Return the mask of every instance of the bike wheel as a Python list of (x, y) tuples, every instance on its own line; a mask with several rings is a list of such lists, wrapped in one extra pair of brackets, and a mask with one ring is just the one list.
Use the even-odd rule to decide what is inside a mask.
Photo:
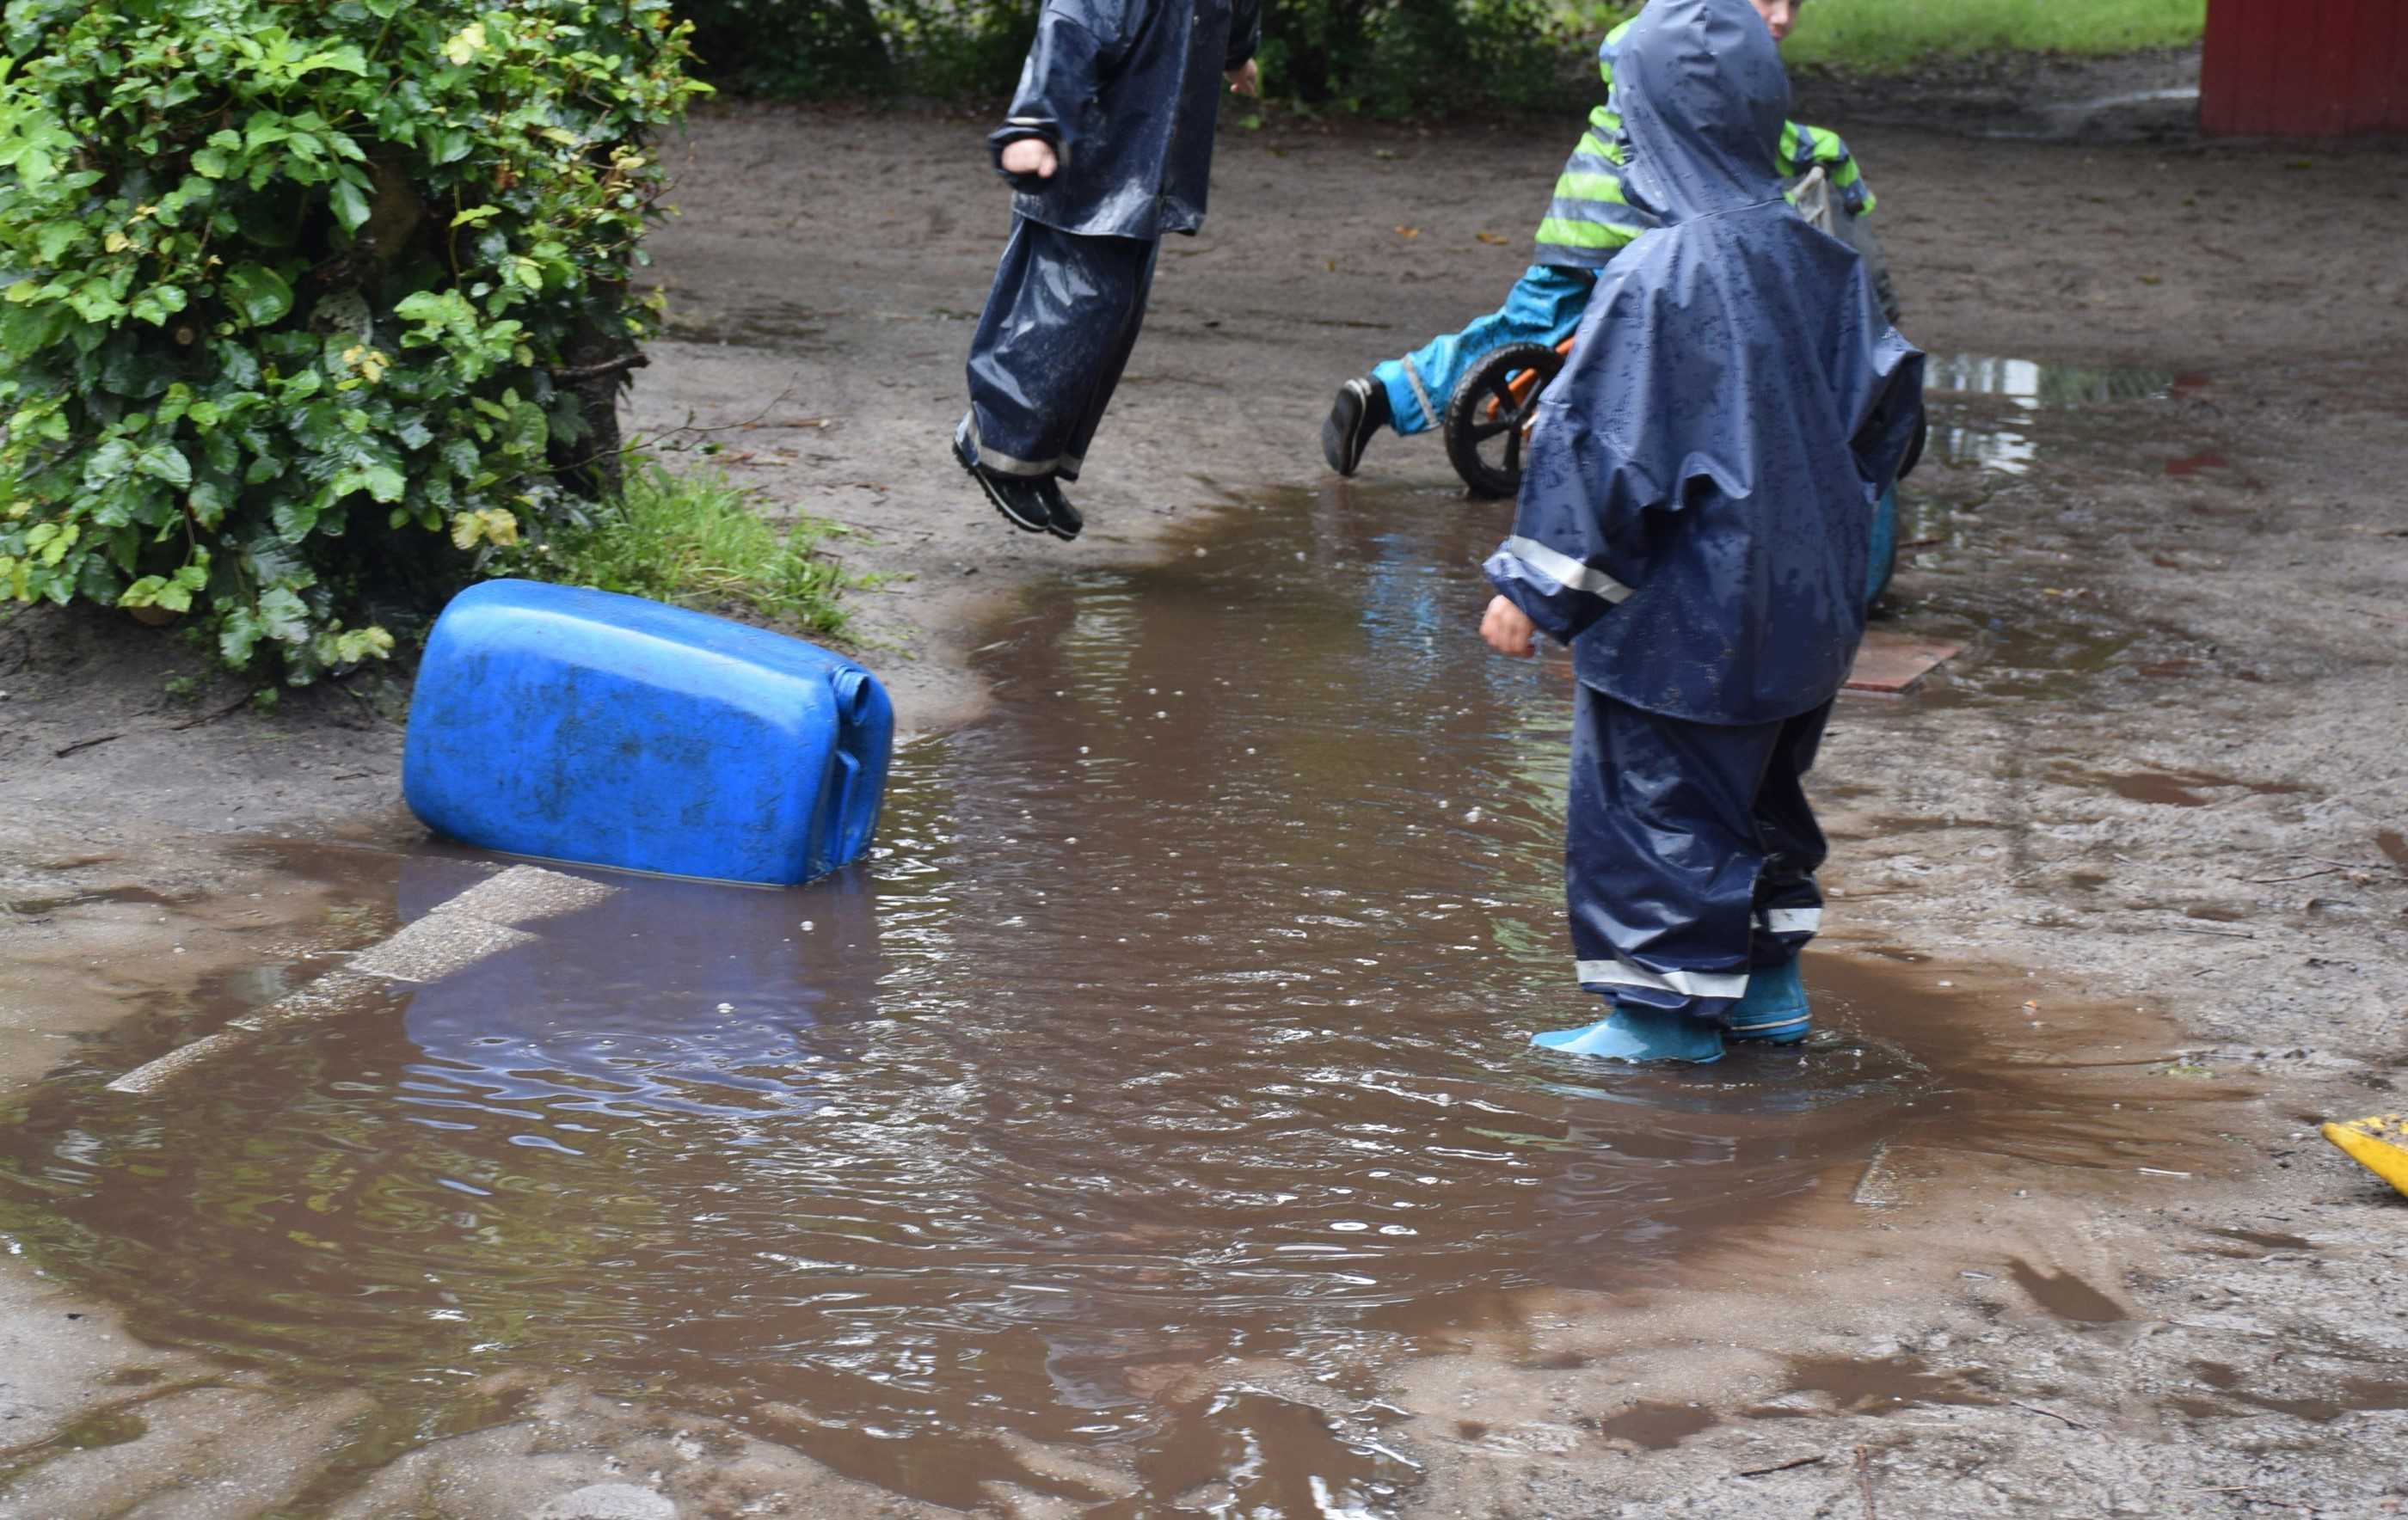
[(1539, 343), (1512, 343), (1496, 350), (1482, 359), (1463, 378), (1445, 405), (1443, 437), (1451, 463), (1473, 494), (1489, 497), (1510, 496), (1517, 491), (1521, 478), (1525, 438), (1541, 392), (1562, 367), (1565, 359), (1554, 348)]

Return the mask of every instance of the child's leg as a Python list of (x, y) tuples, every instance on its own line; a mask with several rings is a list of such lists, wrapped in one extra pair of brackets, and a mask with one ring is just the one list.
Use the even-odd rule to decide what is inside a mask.
[(1003, 475), (1048, 478), (1059, 469), (1070, 442), (1084, 422), (1098, 374), (1111, 362), (1114, 378), (1134, 331), (1133, 300), (1141, 305), (1142, 277), (1150, 273), (1154, 244), (1147, 240), (1075, 235), (1024, 219), (1016, 219), (972, 341), (967, 373), (971, 405), (969, 442), (980, 466)]
[(1402, 435), (1436, 428), (1458, 382), (1481, 359), (1508, 344), (1524, 341), (1557, 344), (1576, 329), (1597, 278), (1594, 270), (1535, 264), (1527, 269), (1498, 311), (1476, 320), (1458, 334), (1439, 336), (1403, 359), (1381, 362), (1370, 373), (1386, 391), (1391, 426)]
[(1062, 479), (1076, 480), (1088, 449), (1124, 371), (1145, 316), (1159, 249), (1159, 242), (1146, 242), (1142, 259), (1125, 293), (1115, 298), (1126, 314), (1115, 347), (1109, 352), (1094, 376), (1094, 382), (1065, 447), (1062, 462), (1057, 471)]
[(1576, 694), (1567, 855), (1568, 906), (1581, 984), (1624, 1005), (1718, 1019), (1747, 989), (1756, 922), (1755, 888), (1766, 859), (1753, 810), (1760, 782), (1784, 725), (1718, 726), (1692, 723), (1642, 712), (1582, 686)]
[(1753, 963), (1760, 966), (1779, 964), (1793, 959), (1820, 928), (1823, 900), (1814, 875), (1829, 850), (1802, 787), (1802, 777), (1813, 765), (1831, 709), (1827, 705), (1784, 722), (1754, 804), (1754, 817), (1767, 855), (1754, 892), (1756, 930)]
[(1802, 788), (1802, 777), (1812, 765), (1831, 708), (1828, 705), (1783, 722), (1758, 788), (1752, 813), (1766, 857), (1754, 892), (1755, 926), (1751, 954), (1751, 977), (1746, 995), (1724, 1015), (1725, 1032), (1731, 1037), (1793, 1044), (1805, 1039), (1812, 1030), (1811, 1008), (1796, 961), (1799, 952), (1820, 929), (1823, 900), (1813, 874), (1828, 855), (1828, 846)]

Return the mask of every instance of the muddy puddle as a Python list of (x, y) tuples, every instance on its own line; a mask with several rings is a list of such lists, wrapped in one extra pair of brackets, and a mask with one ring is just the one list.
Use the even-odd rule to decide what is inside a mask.
[(1978, 355), (1933, 356), (1927, 365), (1927, 391), (1932, 399), (1933, 421), (1928, 447), (1934, 457), (1955, 466), (1977, 468), (2009, 476), (2024, 475), (2037, 457), (2045, 412), (2112, 403), (2158, 399), (2204, 383), (2204, 376), (2138, 368), (2102, 368), (2043, 363), (2025, 359)]
[[(2189, 1144), (2194, 1114), (2235, 1096), (2149, 1077), (2168, 1033), (2136, 1013), (2030, 1012), (2031, 982), (1985, 989), (1960, 973), (1826, 953), (1812, 963), (1827, 1030), (1803, 1055), (1742, 1048), (1715, 1069), (1635, 1072), (1531, 1053), (1526, 1033), (1595, 1016), (1570, 977), (1556, 894), (1570, 681), (1565, 661), (1507, 662), (1477, 647), (1477, 561), (1504, 519), (1449, 493), (1330, 491), (1236, 507), (1154, 571), (1067, 575), (981, 654), (998, 697), (991, 720), (899, 752), (881, 845), (866, 865), (786, 893), (602, 875), (614, 893), (437, 982), (378, 992), (136, 1097), (104, 1084), (342, 964), (337, 954), (225, 977), (87, 1044), (0, 1124), (0, 1231), (8, 1249), (123, 1307), (140, 1336), (200, 1348), (293, 1387), (366, 1389), (379, 1403), (311, 1503), (406, 1448), (509, 1413), (510, 1374), (569, 1377), (641, 1406), (710, 1412), (898, 1495), (970, 1507), (998, 1480), (1119, 1513), (1383, 1514), (1418, 1481), (1380, 1375), (1457, 1326), (1496, 1323), (1524, 1289), (1609, 1289), (1814, 1201), (1881, 1217), (1885, 1158), (1941, 1156), (2128, 1177)], [(419, 852), (296, 851), (290, 865), (334, 884), (352, 949), (429, 914), (497, 863), (433, 845)], [(2098, 1288), (2016, 1264), (2044, 1306), (2083, 1321), (2121, 1314)], [(1669, 1444), (1729, 1413), (1649, 1406), (1613, 1433)], [(1112, 1498), (1030, 1452), (1066, 1449), (1135, 1477), (1140, 1498)]]

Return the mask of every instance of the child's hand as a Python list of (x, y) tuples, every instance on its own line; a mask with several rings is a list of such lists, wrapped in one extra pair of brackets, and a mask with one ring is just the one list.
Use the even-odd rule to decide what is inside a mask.
[(1257, 62), (1252, 59), (1237, 69), (1227, 71), (1226, 76), (1231, 92), (1246, 96), (1260, 96), (1260, 75)]
[(1032, 175), (1043, 180), (1053, 178), (1058, 167), (1057, 156), (1053, 147), (1039, 137), (1022, 137), (1006, 144), (999, 154), (999, 164), (1006, 173), (1017, 176)]
[(1481, 625), (1481, 636), (1498, 653), (1516, 658), (1534, 658), (1536, 653), (1535, 642), (1536, 625), (1517, 605), (1500, 594), (1494, 598), (1487, 607)]

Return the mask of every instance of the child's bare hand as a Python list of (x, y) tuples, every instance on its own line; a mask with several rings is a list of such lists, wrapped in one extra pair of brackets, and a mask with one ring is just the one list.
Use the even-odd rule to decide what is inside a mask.
[(1033, 175), (1041, 179), (1049, 179), (1055, 175), (1058, 165), (1057, 154), (1051, 145), (1039, 137), (1022, 137), (1006, 144), (999, 157), (1000, 165), (1007, 173), (1019, 176)]
[(1251, 59), (1239, 68), (1227, 71), (1226, 76), (1231, 92), (1244, 96), (1260, 96), (1260, 75), (1257, 62)]
[(1487, 607), (1481, 625), (1481, 636), (1496, 652), (1515, 658), (1533, 658), (1536, 653), (1535, 640), (1536, 625), (1518, 606), (1506, 597), (1500, 595), (1494, 598)]

